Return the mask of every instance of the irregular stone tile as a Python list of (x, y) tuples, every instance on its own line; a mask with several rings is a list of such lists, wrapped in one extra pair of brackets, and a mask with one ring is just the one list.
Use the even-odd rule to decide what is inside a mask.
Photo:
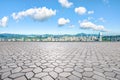
[(33, 68), (27, 68), (25, 69), (24, 69), (20, 72), (29, 72), (33, 70)]
[(39, 62), (35, 63), (37, 66), (40, 66), (41, 64), (42, 63)]
[(54, 79), (58, 77), (58, 73), (57, 73), (53, 71), (48, 73), (50, 74), (50, 77), (51, 75)]
[(35, 65), (31, 65), (28, 67), (33, 68), (38, 67)]
[(98, 75), (93, 75), (92, 79), (93, 78), (96, 80), (105, 80), (107, 79)]
[(87, 71), (89, 72), (84, 72), (81, 74), (85, 77), (92, 77), (93, 76), (93, 72)]
[(43, 69), (47, 68), (47, 66), (43, 65), (39, 66)]
[(82, 80), (82, 79), (73, 75), (72, 75), (67, 78), (70, 80)]
[(12, 68), (7, 68), (0, 70), (0, 72), (6, 72), (12, 70)]
[(18, 66), (23, 66), (25, 64), (23, 63), (18, 63)]
[(58, 67), (57, 67), (53, 70), (58, 73), (63, 72), (63, 69)]
[(63, 77), (59, 77), (55, 80), (70, 80), (67, 78)]
[(20, 67), (18, 67), (14, 69), (13, 68), (12, 73), (16, 73), (21, 71), (23, 69)]
[(47, 68), (42, 71), (46, 72), (50, 72), (53, 71), (53, 68)]
[(40, 67), (36, 67), (33, 71), (34, 73), (38, 73), (43, 71), (42, 70)]
[(44, 76), (46, 77), (42, 77), (42, 80), (55, 80), (53, 78), (49, 76)]
[(115, 77), (116, 74), (113, 72), (105, 72), (105, 74), (104, 72), (105, 76), (111, 77)]
[(73, 68), (65, 68), (64, 70), (65, 72), (69, 72), (73, 71)]
[(103, 68), (104, 71), (110, 71), (111, 73), (112, 69), (110, 68)]
[(93, 69), (91, 68), (84, 68), (85, 71), (93, 71)]
[(9, 70), (8, 72), (4, 72), (1, 76), (1, 80), (2, 79), (6, 78), (11, 74)]
[(5, 80), (13, 80), (9, 78), (4, 78), (6, 79), (2, 79)]
[(73, 69), (75, 69), (75, 71), (81, 72), (85, 71), (83, 69), (77, 66)]
[(104, 71), (105, 70), (95, 67), (93, 67), (94, 71), (100, 72), (103, 73)]
[(36, 78), (31, 78), (31, 80), (40, 80), (42, 79)]
[(2, 69), (8, 68), (8, 66), (1, 66)]
[(110, 77), (106, 77), (106, 79), (113, 80), (118, 80), (120, 79)]
[(116, 78), (120, 80), (120, 74), (118, 74), (117, 73)]
[(93, 71), (93, 73), (102, 77), (104, 77), (106, 76), (102, 73), (97, 71)]
[(67, 72), (63, 72), (58, 75), (62, 77), (67, 77), (71, 75), (71, 73)]
[(85, 77), (84, 76), (82, 80), (94, 80), (96, 79)]
[(16, 65), (11, 65), (8, 67), (13, 68), (15, 68), (19, 67), (15, 64)]
[(55, 65), (53, 66), (58, 66), (59, 64), (55, 62), (51, 64)]
[(12, 78), (16, 78), (24, 75), (26, 73), (15, 73), (13, 74), (12, 74), (8, 77)]
[(27, 80), (25, 76), (20, 77), (13, 80)]
[(82, 74), (76, 71), (73, 71), (72, 74), (76, 76), (81, 78), (82, 76)]
[(32, 72), (27, 72), (25, 75), (27, 78), (28, 79), (32, 78), (34, 75), (34, 73)]
[(42, 73), (35, 74), (35, 77), (40, 78), (48, 75), (48, 73), (44, 72), (40, 72)]

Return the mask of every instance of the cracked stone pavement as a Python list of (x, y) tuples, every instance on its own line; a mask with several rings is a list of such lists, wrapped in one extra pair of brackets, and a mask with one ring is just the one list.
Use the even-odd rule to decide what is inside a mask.
[(0, 80), (120, 80), (120, 43), (118, 42), (0, 42)]

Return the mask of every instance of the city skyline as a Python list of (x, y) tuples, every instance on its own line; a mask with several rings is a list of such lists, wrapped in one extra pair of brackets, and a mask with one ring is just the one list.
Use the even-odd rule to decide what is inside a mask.
[(27, 1), (21, 0), (11, 0), (13, 1), (6, 0), (2, 0), (0, 4), (1, 5), (0, 10), (1, 10), (0, 19), (0, 33), (6, 33), (25, 34), (67, 34), (86, 33), (95, 33), (108, 31), (109, 32), (114, 32), (119, 33), (119, 24), (120, 26), (119, 19), (120, 21), (119, 13), (120, 15), (119, 7), (120, 7), (119, 3), (120, 1), (118, 0), (112, 1), (114, 0), (56, 0), (52, 1), (48, 0), (25, 0)]

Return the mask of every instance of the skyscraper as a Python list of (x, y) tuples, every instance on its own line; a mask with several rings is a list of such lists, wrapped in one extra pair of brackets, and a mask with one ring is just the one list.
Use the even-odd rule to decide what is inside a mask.
[(102, 32), (99, 32), (99, 41), (102, 41)]

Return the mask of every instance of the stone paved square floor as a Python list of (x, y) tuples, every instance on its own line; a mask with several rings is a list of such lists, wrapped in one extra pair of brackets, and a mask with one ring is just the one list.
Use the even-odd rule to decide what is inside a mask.
[(0, 42), (0, 80), (120, 80), (120, 43), (118, 42)]

